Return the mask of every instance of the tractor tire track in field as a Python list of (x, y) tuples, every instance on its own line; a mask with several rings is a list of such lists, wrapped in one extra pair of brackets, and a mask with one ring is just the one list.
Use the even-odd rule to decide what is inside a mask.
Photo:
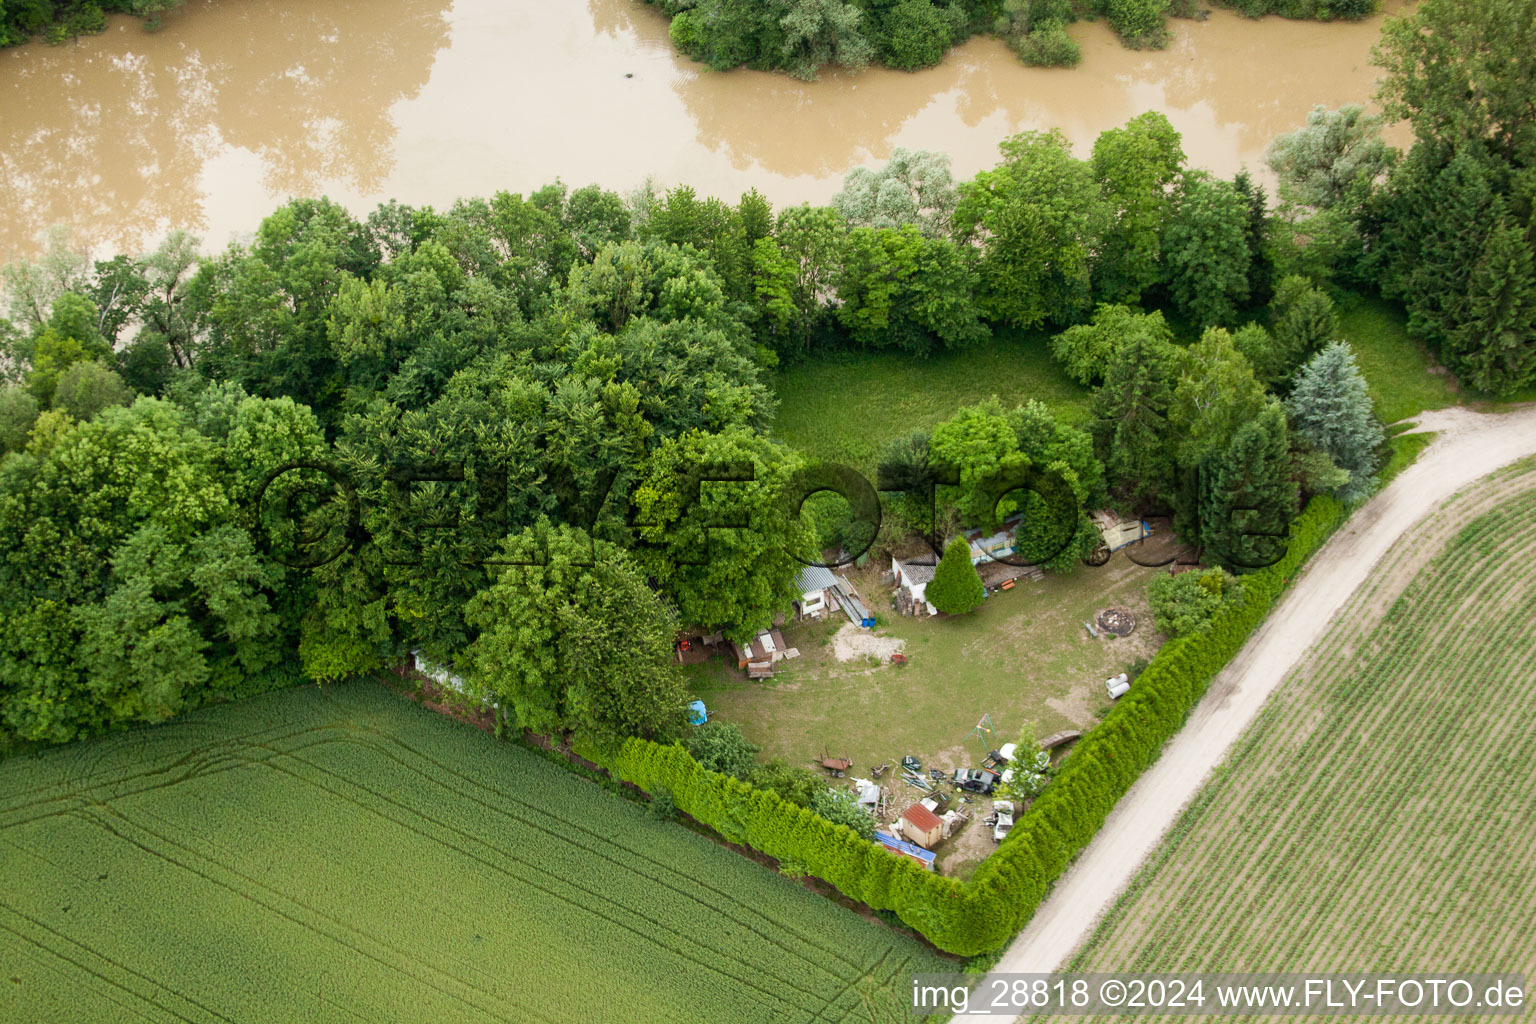
[[(1415, 430), (1440, 434), (1410, 467), (1362, 508), (1309, 560), (1302, 574), (1234, 660), (1216, 677), (1180, 732), (1111, 812), (1097, 836), (1079, 856), (993, 970), (997, 972), (1042, 973), (1058, 969), (1086, 937), (1218, 764), (1224, 759), (1272, 693), (1308, 651), (1324, 637), (1335, 615), (1369, 579), (1372, 571), (1397, 544), (1409, 539), (1418, 523), (1464, 487), (1536, 451), (1536, 407), (1494, 416), (1457, 408), (1425, 413), (1416, 419)], [(1418, 567), (1411, 558), (1375, 586), (1400, 590)], [(1436, 553), (1432, 545), (1423, 543), (1422, 562)]]
[[(699, 935), (685, 932), (638, 909), (623, 906), (619, 909), (655, 928), (649, 932), (597, 908), (600, 903), (614, 903), (596, 891), (572, 879), (557, 877), (517, 855), (515, 850), (502, 849), (464, 829), (406, 805), (384, 793), (303, 759), (294, 759), (365, 793), (375, 802), (365, 802), (299, 772), (279, 765), (276, 758), (267, 758), (264, 765), (324, 791), (341, 800), (474, 860), (488, 871), (532, 887), (583, 912), (593, 914), (635, 935), (639, 940), (661, 946), (680, 958), (731, 979), (745, 990), (756, 990), (771, 1002), (783, 1001), (784, 997), (759, 984), (752, 975), (768, 977), (794, 991), (816, 1000), (816, 992), (793, 979), (772, 976), (759, 964), (754, 964), (737, 954), (709, 948)], [(686, 945), (709, 950), (724, 959), (735, 960), (746, 973), (739, 975), (686, 952)], [(588, 902), (573, 900), (548, 883), (557, 881), (592, 900)], [(419, 825), (383, 811), (385, 804), (423, 823)], [(814, 961), (787, 950), (809, 967), (826, 969)], [(664, 931), (685, 945), (671, 945), (658, 937)], [(524, 878), (508, 869), (508, 863), (520, 865), (527, 872)], [(451, 832), (467, 845), (461, 845), (445, 837)], [(486, 847), (486, 855), (470, 847)], [(491, 855), (504, 859), (498, 862)]]
[[(152, 978), (49, 926), (44, 922), (6, 904), (0, 904), (0, 910), (15, 915), (37, 930), (57, 940), (65, 947), (73, 947), (76, 952), (68, 952), (10, 924), (0, 923), (0, 927), (21, 939), (31, 948), (42, 951), (65, 962), (110, 987), (127, 993), (160, 1011), (168, 1017), (189, 1024), (201, 1024), (208, 1020), (231, 1024), (236, 1022), (194, 999), (176, 992)], [(111, 977), (83, 960), (81, 954), (94, 958), (162, 993), (167, 997), (189, 1003), (207, 1015), (201, 1019), (187, 1016)]]
[[(817, 935), (780, 920), (754, 906), (740, 903), (731, 892), (706, 882), (685, 886), (673, 881), (675, 874), (671, 866), (638, 848), (629, 846), (587, 825), (579, 819), (541, 808), (517, 794), (480, 781), (391, 734), (357, 730), (357, 734), (375, 741), (360, 745), (386, 757), (404, 770), (440, 787), (457, 798), (471, 801), (491, 813), (543, 833), (641, 876), (696, 904), (766, 938), (762, 929), (745, 918), (725, 912), (726, 905), (791, 935), (823, 957), (840, 962), (857, 973), (863, 965)], [(331, 741), (324, 739), (288, 750), (290, 756), (335, 777), (335, 772), (298, 757), (297, 753)], [(458, 789), (421, 768), (420, 762), (432, 765), (445, 775), (462, 781), (467, 790)], [(526, 812), (521, 815), (478, 796), (479, 792), (489, 792)], [(639, 864), (628, 864), (604, 852), (609, 849), (621, 851)], [(698, 891), (715, 895), (722, 903), (699, 897)], [(411, 756), (403, 758), (389, 748), (397, 748)], [(586, 837), (589, 842), (577, 842), (575, 835)], [(545, 823), (558, 824), (559, 830), (549, 828)], [(643, 870), (640, 865), (650, 868), (654, 873)]]
[[(311, 906), (291, 895), (273, 888), (243, 872), (197, 852), (183, 842), (156, 831), (110, 808), (97, 816), (95, 823), (108, 833), (146, 854), (196, 876), (206, 883), (247, 901), (295, 926), (320, 935), (391, 972), (403, 974), (457, 1002), (472, 1007), (494, 1020), (522, 1022), (529, 1016), (506, 1016), (506, 1010), (493, 1010), (458, 992), (453, 992), (437, 978), (424, 977), (411, 968), (420, 964), (419, 953), (393, 946)], [(332, 925), (334, 931), (352, 932), (360, 941), (379, 946), (396, 955), (395, 960), (323, 928), (280, 905), (279, 901), (293, 904), (315, 918)], [(509, 1005), (511, 1010), (535, 1016), (534, 1010), (501, 994), (477, 986), (424, 964), (433, 973), (446, 975), (450, 981)], [(217, 877), (206, 868), (211, 867), (232, 875), (248, 886), (263, 892), (265, 896)], [(130, 835), (131, 829), (144, 833), (155, 841), (155, 846)], [(169, 850), (179, 851), (180, 856), (173, 855)]]

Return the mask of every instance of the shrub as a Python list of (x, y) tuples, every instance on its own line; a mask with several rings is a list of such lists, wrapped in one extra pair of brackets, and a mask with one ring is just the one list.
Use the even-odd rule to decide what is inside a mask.
[(1149, 584), (1149, 598), (1157, 628), (1172, 638), (1204, 630), (1220, 609), (1241, 599), (1243, 591), (1242, 581), (1218, 566), (1203, 571), (1158, 576)]
[(944, 614), (963, 614), (973, 610), (981, 604), (985, 597), (985, 589), (979, 574), (971, 559), (969, 544), (962, 537), (956, 537), (948, 545), (925, 592), (927, 601)]
[(1159, 49), (1167, 45), (1168, 37), (1166, 22), (1169, 4), (1168, 0), (1108, 0), (1108, 15), (1111, 26), (1128, 47)]
[(875, 822), (870, 812), (860, 805), (851, 791), (822, 789), (813, 799), (811, 809), (822, 818), (834, 824), (847, 826), (866, 841), (874, 840)]
[(757, 768), (755, 756), (761, 748), (746, 739), (736, 723), (709, 723), (696, 728), (687, 741), (687, 751), (705, 769), (743, 780), (749, 779)]
[(650, 815), (659, 820), (669, 820), (675, 817), (676, 810), (675, 803), (670, 792), (663, 788), (658, 788), (652, 794), (647, 808)]
[(1080, 46), (1068, 34), (1062, 21), (1050, 20), (1038, 25), (1025, 35), (1015, 37), (1011, 42), (1012, 48), (1024, 63), (1034, 66), (1050, 66), (1075, 67), (1081, 60)]

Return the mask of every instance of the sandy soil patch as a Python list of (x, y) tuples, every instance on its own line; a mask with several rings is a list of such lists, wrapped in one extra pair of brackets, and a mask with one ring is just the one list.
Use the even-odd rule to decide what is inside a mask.
[(834, 656), (838, 662), (847, 662), (873, 657), (883, 662), (888, 662), (892, 656), (905, 648), (905, 640), (873, 633), (856, 626), (851, 622), (846, 622), (833, 637), (831, 643)]

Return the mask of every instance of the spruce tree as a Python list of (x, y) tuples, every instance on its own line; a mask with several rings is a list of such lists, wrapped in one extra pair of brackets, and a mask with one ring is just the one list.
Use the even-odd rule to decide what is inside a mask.
[(1107, 483), (1111, 491), (1141, 508), (1154, 503), (1172, 475), (1173, 453), (1167, 414), (1172, 392), (1175, 354), (1172, 345), (1151, 337), (1139, 337), (1124, 345), (1112, 355), (1105, 382), (1093, 395), (1093, 437), (1104, 464)]
[(1223, 567), (1238, 571), (1263, 567), (1282, 557), (1287, 528), (1298, 504), (1298, 487), (1291, 475), (1285, 415), (1278, 402), (1270, 402), (1259, 415), (1240, 426), (1225, 450), (1207, 462), (1201, 483), (1200, 534), (1208, 556)]
[(1426, 222), (1416, 251), (1403, 254), (1411, 266), (1405, 274), (1402, 295), (1409, 314), (1409, 332), (1438, 345), (1444, 345), (1460, 320), (1460, 310), (1468, 293), (1472, 268), (1479, 263), (1496, 211), (1496, 196), (1489, 182), (1489, 167), (1465, 149), (1456, 153), (1429, 185), (1425, 202), (1419, 209)]
[(969, 546), (963, 537), (955, 537), (948, 545), (925, 592), (926, 600), (944, 614), (962, 614), (973, 610), (983, 602), (985, 589), (979, 573), (972, 562)]
[(1270, 310), (1277, 363), (1272, 367), (1265, 367), (1275, 372), (1269, 379), (1281, 379), (1338, 335), (1339, 326), (1333, 303), (1327, 294), (1304, 277), (1293, 275), (1283, 279), (1277, 288)]
[(1472, 269), (1467, 298), (1456, 326), (1450, 332), (1444, 348), (1445, 359), (1458, 378), (1479, 390), (1505, 396), (1536, 378), (1536, 278), (1531, 249), (1519, 227), (1507, 216), (1500, 217), (1488, 237), (1478, 262)]
[(1349, 479), (1339, 490), (1339, 497), (1347, 501), (1362, 497), (1368, 492), (1373, 474), (1379, 464), (1379, 452), (1384, 440), (1384, 431), (1373, 410), (1366, 383), (1357, 366), (1351, 349), (1345, 342), (1335, 342), (1322, 350), (1299, 372), (1296, 384), (1285, 404), (1296, 434), (1332, 459), (1335, 465), (1349, 473)]

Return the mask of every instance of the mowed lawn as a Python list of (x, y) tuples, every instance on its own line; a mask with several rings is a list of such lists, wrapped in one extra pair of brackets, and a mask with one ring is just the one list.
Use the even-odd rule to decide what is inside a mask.
[(778, 374), (774, 385), (780, 405), (772, 431), (775, 437), (820, 459), (844, 463), (872, 475), (882, 446), (892, 438), (929, 428), (966, 406), (996, 395), (1008, 409), (1032, 398), (1040, 400), (1064, 422), (1080, 425), (1087, 420), (1089, 392), (1067, 377), (1049, 354), (1047, 333), (999, 329), (988, 342), (963, 350), (938, 352), (926, 357), (885, 352), (867, 353), (847, 352), (793, 364)]
[[(868, 657), (839, 662), (832, 651), (831, 636), (848, 621), (840, 615), (821, 623), (789, 624), (783, 632), (802, 652), (801, 658), (781, 663), (774, 679), (752, 682), (730, 662), (718, 658), (691, 670), (690, 683), (719, 718), (735, 722), (769, 755), (802, 765), (829, 754), (854, 758), (856, 776), (879, 762), (898, 763), (904, 754), (916, 755), (928, 767), (971, 767), (983, 757), (987, 746), (967, 735), (987, 713), (1000, 731), (999, 743), (1015, 740), (1027, 722), (1034, 721), (1041, 737), (1062, 728), (1091, 726), (1109, 705), (1103, 680), (1150, 656), (1162, 639), (1154, 630), (1146, 599), (1146, 584), (1158, 570), (1135, 566), (1120, 552), (1101, 568), (1083, 567), (1066, 576), (1049, 573), (1037, 584), (1022, 579), (1014, 589), (990, 596), (977, 611), (963, 616), (906, 618), (889, 609), (890, 586), (879, 583), (880, 566), (854, 577), (863, 595), (884, 623), (874, 634), (904, 640), (908, 662), (903, 667)], [(1108, 606), (1129, 608), (1140, 620), (1128, 638), (1091, 637), (1082, 624)]]
[(117, 1021), (384, 1022), (799, 1021), (904, 1020), (911, 973), (953, 969), (954, 963), (674, 824), (652, 820), (643, 809), (522, 750), (417, 707), (373, 682), (291, 691), (191, 714), (177, 721), (0, 763), (0, 1020), (32, 1023)]
[(1536, 568), (1528, 554), (1536, 538), (1536, 472), (1529, 463), (1473, 486), (1384, 560), (1370, 583), (1341, 612), (1329, 634), (1293, 673), (1072, 964), (1073, 970), (1106, 971), (1522, 972), (1536, 977), (1536, 724), (1536, 650), (1530, 626), (1536, 613)]

